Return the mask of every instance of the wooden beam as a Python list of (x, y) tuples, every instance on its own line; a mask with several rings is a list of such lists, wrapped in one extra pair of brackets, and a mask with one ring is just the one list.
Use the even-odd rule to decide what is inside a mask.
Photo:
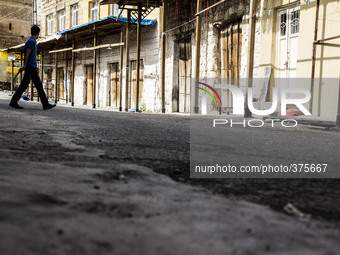
[(122, 111), (122, 99), (123, 77), (123, 38), (123, 26), (122, 28), (120, 37), (120, 41), (122, 45), (120, 47), (120, 75), (119, 79), (120, 83), (120, 87), (119, 102), (119, 111)]
[(162, 113), (164, 113), (166, 112), (165, 105), (165, 69), (166, 49), (166, 34), (164, 33), (166, 29), (166, 25), (167, 5), (167, 0), (164, 0), (163, 4), (162, 17), (162, 34), (161, 57), (161, 79), (161, 83), (162, 99), (161, 97), (162, 105)]
[(90, 51), (91, 50), (103, 48), (116, 47), (124, 46), (124, 43), (113, 43), (115, 44), (110, 44), (100, 45), (93, 47), (86, 47), (78, 49), (73, 49), (72, 52)]
[(70, 51), (74, 49), (71, 47), (68, 48), (62, 49), (49, 51), (50, 54), (55, 53), (63, 52), (68, 51)]
[(129, 39), (131, 15), (131, 11), (129, 10), (128, 9), (127, 19), (126, 36), (126, 63), (125, 88), (125, 111), (128, 112), (128, 95), (129, 77), (129, 71), (130, 73), (129, 67), (130, 63), (129, 62)]
[[(41, 59), (40, 57), (41, 65), (41, 82), (43, 87), (44, 87), (43, 85), (44, 71), (43, 73), (44, 65), (43, 57), (44, 53), (44, 49), (42, 47), (41, 54)], [(40, 99), (40, 98), (38, 94), (38, 103)]]
[(323, 42), (331, 40), (339, 39), (340, 37), (340, 35), (332, 37), (319, 40), (315, 43), (318, 43)]
[[(72, 51), (72, 65), (71, 69), (72, 67), (71, 82), (71, 105), (74, 106), (74, 89), (75, 85), (74, 87), (75, 71), (75, 52)], [(72, 45), (73, 50), (75, 47), (75, 39), (74, 39)]]
[(96, 77), (96, 47), (95, 49), (97, 42), (97, 35), (98, 34), (94, 33), (94, 39), (93, 56), (93, 83), (92, 94), (92, 98), (93, 108), (96, 108)]
[(324, 46), (335, 47), (340, 47), (340, 44), (336, 44), (326, 43), (321, 42), (319, 43), (315, 43), (318, 45)]
[(12, 61), (11, 66), (11, 93), (13, 96), (14, 90), (14, 61)]
[[(248, 87), (252, 87), (253, 83), (253, 78), (254, 58), (255, 38), (256, 15), (256, 5), (257, 1), (255, 0), (250, 0), (250, 4), (249, 23), (249, 28), (248, 49), (247, 69)], [(244, 110), (245, 108), (245, 113), (244, 117), (251, 117), (251, 113), (246, 102), (248, 101), (246, 99), (245, 101), (245, 105)], [(248, 97), (247, 92), (245, 98), (247, 99)]]
[[(196, 26), (196, 39), (195, 58), (195, 82), (199, 81), (200, 69), (200, 51), (201, 35), (202, 17), (200, 14), (197, 19)], [(199, 108), (198, 104), (199, 98), (199, 93), (197, 88), (195, 87), (197, 86), (193, 86), (194, 88), (195, 97), (194, 108), (194, 113), (199, 113)], [(199, 13), (202, 9), (202, 0), (197, 0), (197, 13)]]
[(251, 0), (250, 5), (249, 24), (249, 30), (248, 49), (248, 56), (247, 69), (248, 87), (252, 87), (253, 70), (254, 60), (254, 53), (255, 39), (255, 35), (256, 15), (256, 0)]
[[(23, 65), (23, 61), (24, 55), (22, 51), (21, 51), (20, 55), (21, 53), (21, 58), (20, 63), (21, 61), (21, 68)], [(23, 72), (21, 72), (20, 75), (20, 84), (22, 82), (23, 78)]]
[(58, 100), (57, 96), (58, 94), (57, 90), (58, 78), (57, 72), (58, 74), (58, 53), (55, 53), (55, 84), (54, 89), (55, 99), (55, 103), (57, 103), (57, 98)]
[(216, 6), (221, 4), (227, 1), (228, 0), (224, 0), (220, 1), (214, 4), (203, 10), (199, 11), (194, 15), (197, 16), (198, 16), (203, 13), (208, 11), (210, 9), (216, 7)]
[(31, 95), (30, 100), (33, 101), (34, 97), (34, 91), (33, 82), (31, 79), (30, 85)]
[(136, 105), (135, 109), (137, 113), (139, 109), (139, 97), (140, 79), (140, 57), (141, 39), (141, 20), (142, 8), (142, 4), (139, 4), (138, 7), (138, 15), (137, 34), (137, 61), (136, 66), (137, 70), (136, 79)]
[(336, 121), (336, 125), (339, 129), (340, 127), (340, 75), (339, 78), (339, 85), (338, 100), (338, 111)]
[[(313, 42), (312, 61), (311, 80), (310, 90), (311, 96), (311, 97), (309, 105), (309, 110), (311, 114), (313, 111), (313, 107), (314, 89), (314, 85), (315, 71), (316, 53), (316, 46), (318, 46), (314, 43)], [(316, 42), (317, 41), (318, 31), (319, 10), (320, 0), (317, 0), (316, 3), (316, 13), (315, 18), (314, 37), (314, 42)]]

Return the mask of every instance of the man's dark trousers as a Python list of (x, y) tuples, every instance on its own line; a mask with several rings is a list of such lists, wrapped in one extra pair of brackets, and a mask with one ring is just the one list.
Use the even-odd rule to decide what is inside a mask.
[(12, 98), (11, 103), (17, 103), (20, 99), (24, 91), (27, 89), (31, 79), (32, 79), (33, 82), (37, 90), (43, 106), (47, 106), (49, 104), (45, 93), (43, 89), (43, 86), (40, 79), (36, 68), (31, 67), (27, 67), (22, 81)]

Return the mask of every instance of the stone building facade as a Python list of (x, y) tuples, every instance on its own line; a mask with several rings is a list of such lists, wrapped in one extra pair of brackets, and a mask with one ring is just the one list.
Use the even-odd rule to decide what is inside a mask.
[[(30, 36), (30, 29), (32, 22), (32, 0), (16, 0), (8, 1), (0, 0), (0, 49), (5, 49), (12, 46), (24, 43)], [(11, 77), (11, 73), (5, 71), (11, 71), (7, 68), (11, 68), (11, 64), (7, 60), (8, 52), (1, 51), (0, 72), (0, 82), (10, 82)], [(16, 66), (19, 66), (19, 63), (16, 63)]]
[[(58, 52), (57, 71), (55, 65), (55, 53), (49, 53), (51, 51), (72, 46), (73, 37), (75, 41), (75, 49), (89, 48), (93, 47), (93, 32), (106, 20), (111, 20), (114, 26), (114, 16), (119, 15), (114, 10), (114, 5), (101, 5), (93, 12), (99, 1), (86, 1), (82, 0), (66, 1), (52, 1), (42, 0), (41, 15), (41, 37), (48, 41), (50, 38), (62, 36), (55, 43), (55, 48), (50, 45), (46, 48), (43, 43), (38, 44), (39, 49), (44, 49), (43, 57), (44, 63), (43, 82), (51, 100), (55, 100), (70, 103), (72, 70), (72, 51)], [(93, 51), (83, 51), (75, 53), (74, 90), (74, 105), (92, 105), (92, 93), (89, 88), (93, 82), (92, 77), (95, 77), (95, 107), (109, 107), (117, 110), (121, 104), (118, 96), (122, 89), (122, 105), (131, 108), (136, 108), (135, 96), (136, 70), (136, 38), (137, 30), (135, 26), (129, 34), (130, 38), (129, 57), (130, 69), (126, 69), (126, 47), (123, 45), (123, 71), (120, 70), (120, 47), (100, 48), (96, 50), (96, 70), (93, 70), (94, 66)], [(141, 32), (141, 66), (139, 108), (149, 112), (160, 112), (161, 108), (160, 83), (159, 84), (160, 70), (159, 40), (160, 36), (159, 24), (153, 20), (150, 25), (142, 25)], [(112, 32), (98, 32), (97, 46), (120, 43), (120, 31)], [(154, 10), (146, 19), (158, 18), (158, 10)], [(77, 33), (88, 33), (88, 37), (78, 38)], [(126, 75), (129, 71), (128, 91), (126, 93)], [(56, 99), (53, 91), (57, 85), (58, 94)], [(74, 22), (74, 10), (77, 10), (77, 22)], [(126, 22), (119, 22), (124, 30)], [(122, 12), (122, 18), (126, 17), (126, 12)], [(128, 93), (128, 104), (124, 97)], [(123, 34), (125, 43), (125, 30)]]

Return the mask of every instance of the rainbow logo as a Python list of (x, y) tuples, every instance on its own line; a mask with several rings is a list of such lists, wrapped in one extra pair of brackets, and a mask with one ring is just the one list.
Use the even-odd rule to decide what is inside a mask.
[[(211, 86), (207, 84), (201, 82), (197, 82), (197, 83), (206, 87), (210, 89), (217, 97), (220, 103), (220, 104), (222, 108), (222, 102), (220, 97), (216, 90)], [(196, 87), (199, 89), (207, 93), (213, 100), (216, 106), (217, 107), (218, 107), (217, 103), (213, 95), (212, 94), (212, 93), (205, 89), (200, 87)]]

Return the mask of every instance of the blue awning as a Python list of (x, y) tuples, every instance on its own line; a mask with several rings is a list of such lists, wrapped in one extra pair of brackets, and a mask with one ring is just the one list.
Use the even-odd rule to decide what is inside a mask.
[[(57, 33), (57, 35), (61, 35), (66, 33), (69, 32), (80, 29), (80, 28), (84, 28), (84, 27), (93, 25), (103, 23), (106, 21), (110, 22), (110, 20), (114, 22), (120, 22), (127, 23), (127, 18), (123, 17), (120, 17), (118, 21), (116, 16), (108, 16), (102, 19), (87, 23), (61, 31)], [(146, 26), (155, 25), (157, 21), (158, 20), (150, 20), (144, 19), (141, 21), (141, 25)], [(136, 24), (138, 23), (138, 21), (134, 19), (131, 19), (131, 23)]]

